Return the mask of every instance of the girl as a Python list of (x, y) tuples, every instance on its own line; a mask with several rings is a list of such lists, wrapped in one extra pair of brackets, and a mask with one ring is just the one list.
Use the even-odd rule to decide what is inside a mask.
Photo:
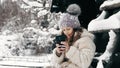
[[(80, 27), (80, 24), (77, 16), (68, 14), (69, 13), (64, 13), (61, 17), (59, 22), (59, 26), (61, 30), (61, 34), (67, 35), (65, 36), (67, 37), (65, 41), (61, 41), (61, 43), (61, 44), (57, 44), (56, 43), (56, 48), (54, 48), (53, 53), (52, 59), (53, 59), (52, 61), (55, 68), (88, 68), (90, 65), (94, 56), (95, 50), (95, 48), (96, 50), (95, 45), (93, 41), (94, 39), (94, 35), (88, 32), (87, 30)], [(60, 45), (62, 44), (64, 47), (60, 47)]]

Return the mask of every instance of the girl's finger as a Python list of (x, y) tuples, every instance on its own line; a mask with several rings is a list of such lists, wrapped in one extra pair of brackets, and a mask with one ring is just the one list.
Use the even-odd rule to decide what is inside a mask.
[(56, 44), (56, 47), (59, 47), (59, 44)]
[(66, 42), (61, 42), (61, 44), (66, 44)]

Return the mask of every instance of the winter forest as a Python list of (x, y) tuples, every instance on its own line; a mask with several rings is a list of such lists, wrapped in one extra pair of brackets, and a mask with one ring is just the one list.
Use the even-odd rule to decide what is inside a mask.
[[(44, 56), (46, 59), (48, 61), (50, 57), (49, 54), (51, 54), (51, 47), (53, 42), (52, 41), (57, 31), (56, 23), (57, 19), (58, 17), (59, 19), (59, 14), (52, 14), (49, 12), (51, 4), (51, 0), (0, 0), (0, 59), (5, 60), (14, 60), (19, 61), (20, 59), (20, 57), (17, 58), (19, 59), (15, 59), (15, 56), (20, 56), (23, 58), (26, 58), (22, 56), (27, 56), (26, 59), (27, 62), (27, 58), (32, 59), (32, 56), (34, 60), (35, 58), (37, 58), (33, 56), (35, 56), (40, 57), (40, 56)], [(29, 60), (29, 61), (33, 61), (33, 60)], [(40, 58), (43, 60), (45, 60), (41, 58), (43, 57)], [(39, 59), (38, 61), (40, 61)]]
[[(0, 14), (0, 30), (1, 28), (0, 37), (0, 43), (1, 47), (0, 55), (3, 56), (12, 56), (29, 55), (38, 55), (36, 54), (45, 51), (40, 49), (48, 48), (48, 50), (50, 45), (51, 47), (52, 41), (52, 36), (54, 36), (54, 32), (56, 31), (51, 31), (50, 33), (50, 30), (56, 30), (55, 24), (57, 23), (55, 22), (57, 18), (52, 18), (53, 16), (54, 15), (49, 12), (50, 6), (51, 5), (50, 2), (52, 1), (42, 0), (44, 1), (40, 0), (36, 1), (32, 0), (1, 0), (0, 4), (1, 2), (0, 9), (1, 7)], [(32, 49), (34, 52), (32, 53), (25, 53), (27, 52), (26, 50), (28, 49)], [(51, 52), (46, 50), (45, 49), (46, 53)], [(38, 52), (35, 51), (40, 51)]]
[[(50, 11), (52, 3), (53, 0), (0, 0), (0, 68), (38, 68), (36, 67), (42, 68), (52, 68), (50, 63), (52, 51), (53, 40), (55, 37), (59, 32), (58, 23), (59, 18), (60, 20), (60, 14), (61, 16), (62, 12), (52, 13)], [(95, 0), (97, 5), (96, 6), (97, 8), (95, 13), (96, 13), (95, 17), (92, 18), (89, 22), (89, 23), (85, 24), (85, 26), (87, 25), (88, 27), (86, 29), (95, 35), (96, 52), (95, 55), (93, 62), (92, 61), (93, 68), (112, 68), (115, 66), (111, 67), (110, 65), (111, 65), (110, 61), (115, 62), (119, 65), (120, 61), (120, 46), (119, 40), (120, 40), (120, 14), (120, 1), (118, 0), (108, 0), (108, 2), (103, 0)], [(116, 60), (111, 60), (111, 58), (113, 59), (117, 58), (118, 59)], [(39, 64), (36, 63), (45, 63), (47, 64)], [(20, 61), (22, 62), (20, 63), (16, 63)], [(28, 62), (33, 62), (33, 63), (27, 63)], [(82, 22), (80, 23), (83, 25), (84, 25)], [(34, 64), (34, 63), (35, 61), (36, 64)], [(119, 58), (119, 61), (116, 61), (118, 60)], [(33, 66), (30, 64), (33, 64)], [(6, 62), (1, 62), (4, 61)], [(12, 62), (15, 61), (17, 62)], [(108, 62), (108, 66), (107, 64)]]

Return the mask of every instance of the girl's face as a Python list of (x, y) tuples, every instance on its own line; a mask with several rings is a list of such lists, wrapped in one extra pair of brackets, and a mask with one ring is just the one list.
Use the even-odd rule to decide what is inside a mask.
[(73, 33), (73, 28), (69, 27), (63, 27), (62, 29), (63, 33), (67, 36), (68, 39), (72, 37)]

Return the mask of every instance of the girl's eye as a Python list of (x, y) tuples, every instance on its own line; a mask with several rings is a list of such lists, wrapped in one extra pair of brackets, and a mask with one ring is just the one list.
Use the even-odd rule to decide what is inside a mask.
[(66, 28), (61, 31), (68, 31), (72, 29), (70, 28)]
[(71, 30), (69, 28), (65, 30)]
[(65, 29), (61, 30), (64, 31), (65, 31)]

